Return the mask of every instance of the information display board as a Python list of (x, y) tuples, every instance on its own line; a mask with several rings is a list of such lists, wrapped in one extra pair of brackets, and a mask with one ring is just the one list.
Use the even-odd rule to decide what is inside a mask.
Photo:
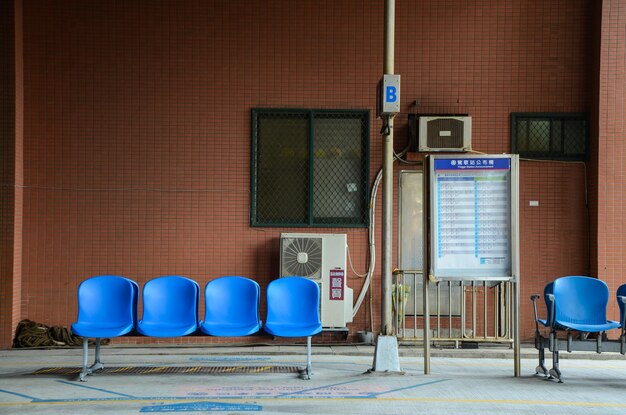
[(513, 278), (517, 273), (517, 191), (517, 156), (507, 155), (489, 155), (487, 156), (431, 156), (430, 161), (431, 252), (430, 275), (436, 279), (456, 279), (505, 280)]

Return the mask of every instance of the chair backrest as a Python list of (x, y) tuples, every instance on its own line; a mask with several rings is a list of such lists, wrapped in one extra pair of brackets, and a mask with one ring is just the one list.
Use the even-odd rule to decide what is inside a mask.
[(204, 323), (212, 324), (237, 325), (241, 326), (248, 325), (253, 325), (260, 326), (259, 308), (260, 296), (260, 289), (259, 284), (250, 279), (239, 276), (224, 276), (208, 282), (205, 288), (205, 312)]
[(137, 314), (139, 293), (139, 286), (136, 281), (121, 276), (111, 275), (103, 275), (98, 277), (110, 277), (121, 278), (125, 279), (131, 283), (133, 288), (133, 303), (132, 307), (133, 315), (133, 324), (136, 325), (138, 318)]
[(78, 321), (82, 323), (92, 323), (100, 325), (133, 325), (136, 321), (136, 308), (138, 293), (138, 289), (135, 282), (120, 276), (108, 275), (103, 275), (90, 278), (82, 282), (78, 288)]
[(609, 293), (608, 286), (602, 281), (595, 278), (580, 276), (569, 276), (556, 279), (554, 282), (553, 291), (555, 298), (555, 320), (564, 322), (582, 324), (604, 324), (607, 322), (606, 317), (606, 309), (609, 297)]
[(195, 281), (181, 276), (162, 276), (149, 281), (144, 285), (142, 298), (143, 302), (143, 313), (141, 321), (145, 324), (168, 325), (179, 325), (197, 323), (197, 314), (199, 299), (199, 286)]
[[(626, 304), (618, 300), (618, 304), (620, 312), (620, 322), (624, 322), (626, 320), (624, 320), (626, 312)], [(618, 289), (615, 296), (619, 296), (626, 297), (626, 284), (622, 284)]]
[(306, 278), (293, 276), (276, 279), (270, 282), (267, 288), (267, 315), (266, 326), (271, 326), (272, 324), (291, 325), (320, 325), (320, 319), (319, 307), (320, 297), (320, 290), (318, 284)]
[(133, 286), (133, 321), (135, 326), (136, 326), (138, 319), (138, 307), (139, 291), (140, 291), (138, 283), (133, 280), (128, 279), (128, 281), (130, 281)]

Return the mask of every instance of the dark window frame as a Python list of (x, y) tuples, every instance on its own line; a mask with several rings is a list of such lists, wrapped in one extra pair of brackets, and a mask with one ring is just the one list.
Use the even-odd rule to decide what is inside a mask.
[[(511, 123), (510, 127), (511, 135), (511, 152), (514, 154), (519, 154), (521, 158), (550, 160), (573, 161), (587, 161), (589, 154), (589, 125), (587, 113), (573, 112), (555, 113), (557, 112), (526, 112), (516, 112), (511, 114)], [(550, 122), (550, 134), (554, 129), (554, 122), (561, 122), (561, 125), (568, 121), (582, 121), (584, 126), (583, 149), (583, 153), (576, 153), (568, 154), (564, 148), (566, 140), (561, 136), (561, 147), (559, 151), (554, 151), (552, 137), (550, 138), (548, 151), (519, 150), (517, 131), (518, 133), (518, 121), (545, 121)]]
[[(370, 161), (370, 111), (366, 109), (315, 109), (293, 108), (252, 108), (251, 121), (251, 162), (250, 185), (251, 192), (250, 205), (250, 226), (255, 227), (289, 227), (312, 228), (364, 228), (369, 226), (369, 213), (368, 215), (370, 175), (369, 167)], [(309, 121), (308, 136), (308, 170), (307, 183), (308, 187), (307, 218), (307, 222), (270, 222), (258, 220), (257, 207), (257, 174), (258, 158), (257, 129), (259, 116), (263, 115), (278, 116), (282, 115), (307, 116)], [(315, 117), (322, 117), (340, 118), (342, 114), (361, 117), (362, 122), (361, 131), (361, 157), (360, 162), (361, 170), (359, 176), (363, 192), (361, 199), (360, 217), (345, 217), (343, 221), (333, 221), (333, 218), (324, 218), (320, 221), (316, 221), (313, 212), (315, 204), (315, 194), (314, 167)]]

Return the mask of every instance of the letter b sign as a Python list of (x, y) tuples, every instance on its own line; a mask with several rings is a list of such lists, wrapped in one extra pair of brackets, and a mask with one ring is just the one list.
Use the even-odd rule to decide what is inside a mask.
[(390, 74), (383, 75), (382, 86), (380, 93), (379, 102), (382, 102), (382, 107), (380, 113), (382, 115), (396, 115), (400, 110), (400, 75)]
[(397, 100), (397, 88), (394, 86), (387, 86), (386, 89), (385, 98), (385, 102), (388, 103), (395, 103)]

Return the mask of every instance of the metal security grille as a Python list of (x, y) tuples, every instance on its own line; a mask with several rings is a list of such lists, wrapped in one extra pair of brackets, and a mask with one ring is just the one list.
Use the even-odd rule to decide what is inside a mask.
[(512, 152), (528, 158), (537, 158), (561, 160), (585, 160), (587, 156), (587, 123), (585, 114), (577, 113), (560, 113), (554, 114), (532, 113), (512, 113), (511, 120)]
[(369, 190), (369, 112), (365, 110), (300, 110), (278, 109), (252, 109), (252, 172), (251, 225), (256, 226), (352, 226), (357, 227), (368, 226), (367, 203)]
[[(429, 284), (428, 296), (429, 300), (430, 330), (430, 340), (439, 343), (453, 343), (456, 348), (462, 343), (512, 343), (514, 339), (513, 334), (513, 318), (514, 320), (512, 281), (491, 281), (465, 280), (463, 281), (439, 281)], [(422, 271), (414, 270), (396, 270), (394, 273), (392, 302), (393, 320), (398, 339), (404, 342), (424, 341), (423, 287), (424, 277)], [(413, 305), (421, 303), (418, 308)]]

